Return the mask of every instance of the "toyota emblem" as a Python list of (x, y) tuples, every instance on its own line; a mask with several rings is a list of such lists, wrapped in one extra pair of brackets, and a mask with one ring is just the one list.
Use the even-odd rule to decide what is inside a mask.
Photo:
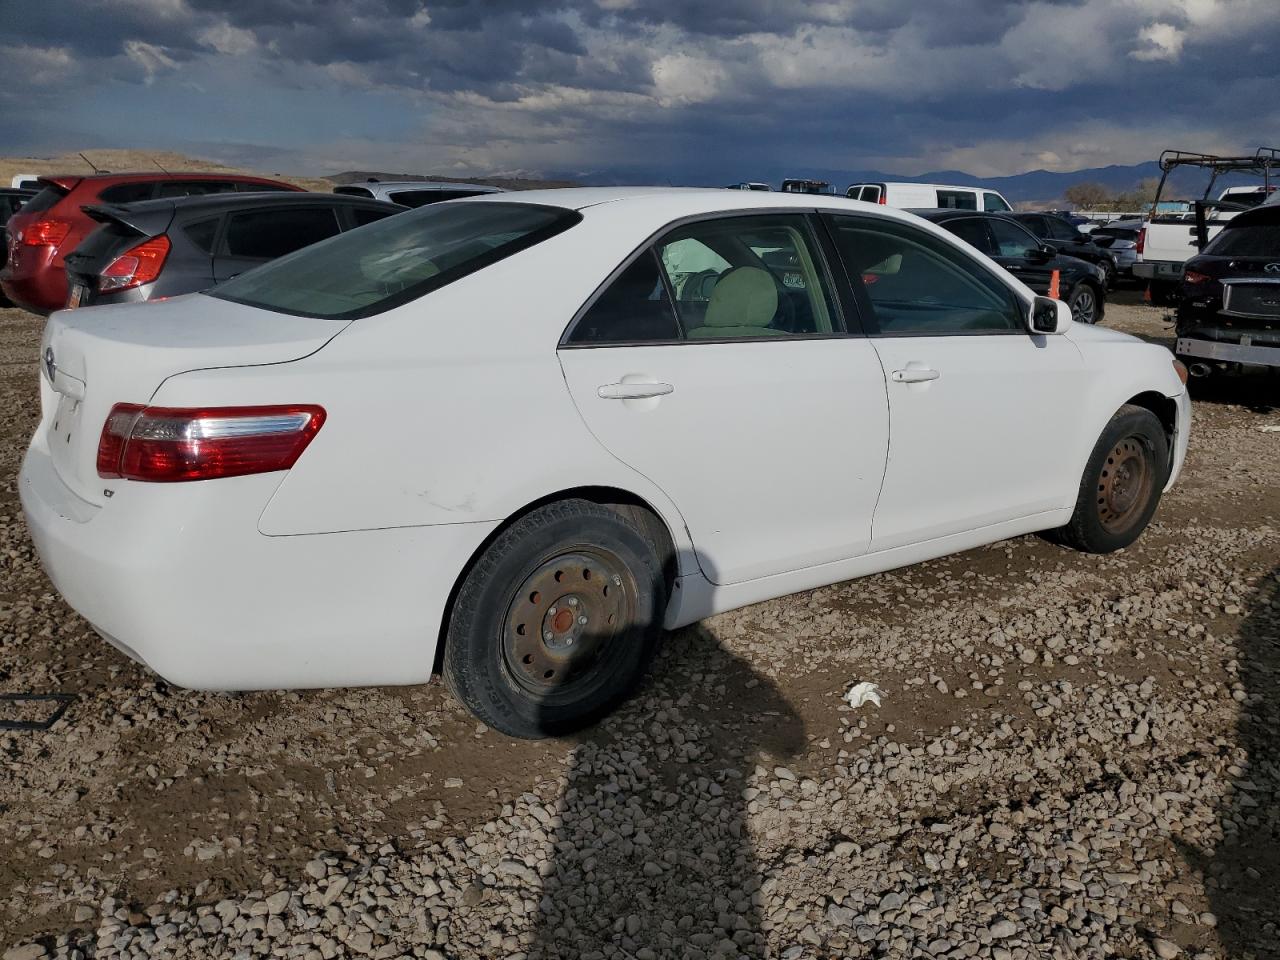
[(51, 383), (54, 381), (57, 368), (55, 361), (54, 353), (51, 347), (46, 347), (43, 357), (44, 367)]
[(1269, 273), (1276, 274), (1280, 274), (1280, 262), (1273, 262), (1265, 265), (1264, 270)]

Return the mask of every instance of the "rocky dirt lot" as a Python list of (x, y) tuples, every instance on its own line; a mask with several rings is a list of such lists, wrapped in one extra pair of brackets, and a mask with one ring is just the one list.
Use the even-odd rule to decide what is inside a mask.
[[(1034, 536), (726, 614), (672, 635), (641, 693), (609, 722), (571, 741), (516, 743), (477, 726), (436, 683), (416, 688), (212, 695), (172, 688), (104, 644), (52, 592), (27, 539), (14, 483), (23, 448), (36, 420), (37, 320), (5, 309), (0, 329), (0, 692), (69, 693), (75, 699), (48, 732), (0, 732), (0, 951), (7, 960), (59, 957), (676, 957), (1228, 958), (1280, 957), (1280, 436), (1277, 381), (1196, 388), (1195, 432), (1184, 478), (1135, 548), (1107, 557), (1078, 556)], [(1107, 323), (1157, 339), (1169, 336), (1160, 313), (1128, 295)], [(849, 708), (840, 697), (853, 680), (874, 680), (887, 692), (882, 707)], [(0, 719), (23, 719), (17, 705), (0, 703)]]

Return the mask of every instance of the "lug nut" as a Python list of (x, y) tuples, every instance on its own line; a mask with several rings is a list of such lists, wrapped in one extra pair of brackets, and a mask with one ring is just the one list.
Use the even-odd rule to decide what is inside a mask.
[(549, 609), (548, 614), (554, 616), (555, 615), (557, 611), (557, 607), (553, 606)]
[(568, 600), (568, 605), (572, 607), (577, 605), (578, 601), (576, 597), (570, 597)]
[(552, 641), (554, 634), (550, 631), (546, 631), (544, 634), (544, 639), (548, 641)]
[(588, 618), (585, 616), (580, 616), (577, 622), (581, 625), (585, 625), (588, 621)]

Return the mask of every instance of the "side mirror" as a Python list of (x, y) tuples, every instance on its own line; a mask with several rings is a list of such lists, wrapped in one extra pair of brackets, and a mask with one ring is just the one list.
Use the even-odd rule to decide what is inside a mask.
[(1027, 252), (1027, 258), (1037, 262), (1045, 262), (1057, 255), (1057, 251), (1055, 247), (1047, 243), (1041, 242), (1036, 247), (1030, 248)]
[(1031, 305), (1028, 320), (1028, 328), (1033, 334), (1054, 335), (1063, 333), (1072, 324), (1072, 314), (1069, 305), (1063, 301), (1037, 295)]

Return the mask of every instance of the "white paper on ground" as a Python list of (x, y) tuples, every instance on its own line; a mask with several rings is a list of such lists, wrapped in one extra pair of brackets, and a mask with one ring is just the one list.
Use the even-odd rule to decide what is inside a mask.
[(885, 695), (875, 682), (863, 681), (852, 685), (845, 694), (843, 698), (852, 708), (858, 708), (870, 701), (878, 707), (881, 705), (881, 697)]

